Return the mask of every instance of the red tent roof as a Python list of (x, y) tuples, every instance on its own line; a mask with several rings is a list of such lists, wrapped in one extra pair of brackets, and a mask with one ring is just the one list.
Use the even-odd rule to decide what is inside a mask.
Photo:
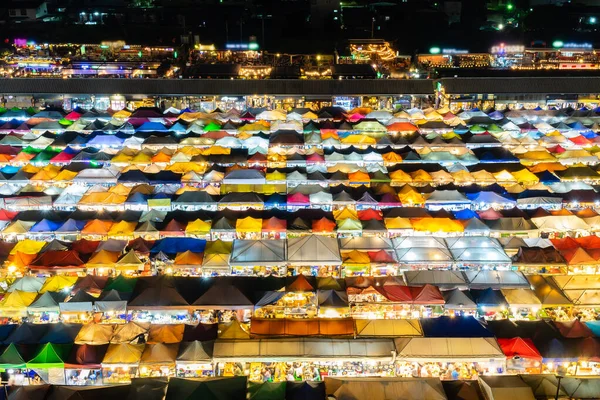
[(295, 204), (307, 204), (311, 203), (309, 197), (301, 193), (295, 193), (291, 195), (288, 195), (287, 199), (287, 203), (290, 204), (294, 203)]
[(393, 302), (412, 303), (413, 299), (409, 286), (395, 285), (385, 285), (377, 287), (378, 291), (389, 300)]
[(72, 247), (71, 245), (71, 250), (75, 251), (80, 254), (90, 254), (94, 253), (97, 249), (101, 242), (99, 241), (93, 241), (85, 239), (81, 239), (72, 243)]
[(390, 253), (382, 249), (383, 250), (375, 251), (371, 251), (367, 252), (372, 263), (395, 263), (396, 261)]
[(75, 251), (71, 250), (63, 251), (55, 251), (51, 250), (42, 253), (31, 263), (30, 268), (35, 269), (49, 269), (72, 268), (84, 268), (84, 262), (79, 258), (79, 254)]
[(577, 238), (575, 239), (577, 243), (578, 243), (587, 250), (590, 249), (600, 249), (600, 237), (599, 237), (595, 235), (590, 235), (592, 236), (588, 236)]
[(286, 285), (286, 292), (309, 292), (315, 290), (313, 286), (307, 279), (304, 275), (298, 275), (290, 285)]
[(570, 237), (566, 237), (562, 239), (550, 239), (554, 247), (559, 250), (569, 250), (576, 249), (580, 247), (580, 244), (574, 239)]
[(18, 213), (19, 212), (14, 212), (8, 211), (5, 209), (0, 209), (0, 220), (5, 221), (12, 221), (16, 216)]
[(585, 338), (594, 336), (592, 332), (586, 324), (577, 319), (576, 320), (561, 322), (554, 322), (555, 326), (559, 331), (562, 336), (566, 338)]
[(438, 287), (427, 283), (424, 287), (410, 287), (411, 292), (413, 299), (413, 303), (416, 304), (430, 305), (437, 304), (445, 304), (444, 299)]
[(371, 220), (369, 219), (383, 220), (383, 216), (381, 211), (369, 208), (369, 209), (362, 210), (358, 211), (358, 216), (359, 220), (364, 221)]
[(541, 355), (533, 343), (531, 339), (523, 339), (519, 337), (511, 338), (512, 339), (501, 338), (497, 340), (504, 354), (508, 357), (513, 357), (518, 356), (524, 358), (535, 359), (541, 361), (542, 357)]

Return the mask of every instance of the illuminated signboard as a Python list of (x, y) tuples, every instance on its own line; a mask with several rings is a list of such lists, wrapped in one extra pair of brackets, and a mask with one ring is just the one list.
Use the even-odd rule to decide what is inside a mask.
[(501, 45), (494, 46), (490, 49), (490, 53), (495, 54), (520, 53), (524, 52), (525, 48), (525, 46), (521, 45), (506, 45), (503, 43), (499, 44)]
[(227, 49), (236, 50), (258, 50), (259, 47), (257, 43), (227, 43), (226, 46)]
[(443, 49), (442, 50), (442, 54), (468, 54), (468, 50), (460, 49), (455, 49), (451, 48), (447, 49), (445, 48)]

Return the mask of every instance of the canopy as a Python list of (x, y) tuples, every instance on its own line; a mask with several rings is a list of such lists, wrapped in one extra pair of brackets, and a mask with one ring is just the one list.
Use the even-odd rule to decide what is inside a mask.
[(235, 340), (216, 340), (213, 357), (216, 362), (237, 361), (257, 362), (262, 361), (267, 362), (284, 361), (295, 362), (299, 360), (326, 360), (330, 359), (351, 361), (365, 358), (384, 361), (391, 359), (394, 348), (393, 342), (388, 339), (336, 339), (314, 338), (296, 338), (292, 339), (265, 339)]
[(102, 361), (102, 365), (137, 365), (141, 358), (142, 353), (145, 345), (141, 344), (119, 343), (121, 344), (110, 344)]
[(327, 377), (325, 383), (327, 394), (334, 396), (338, 400), (373, 399), (371, 400), (404, 399), (437, 400), (447, 400), (441, 380), (434, 378), (382, 378), (378, 379), (360, 378), (331, 378)]
[(246, 400), (247, 377), (231, 377), (229, 378), (218, 378), (190, 379), (170, 378), (165, 400), (188, 400), (203, 399), (226, 400)]
[(400, 338), (394, 339), (398, 358), (411, 362), (415, 361), (420, 362), (437, 362), (441, 360), (447, 360), (451, 362), (468, 361), (466, 362), (487, 361), (491, 359), (501, 360), (505, 360), (505, 356), (495, 339), (489, 338)]

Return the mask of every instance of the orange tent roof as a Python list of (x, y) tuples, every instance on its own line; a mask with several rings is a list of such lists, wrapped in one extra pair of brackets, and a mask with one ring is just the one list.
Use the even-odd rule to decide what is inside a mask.
[(396, 122), (387, 126), (388, 133), (389, 132), (415, 132), (419, 129), (416, 126), (411, 123), (407, 122)]
[(313, 221), (312, 226), (312, 231), (315, 232), (331, 232), (335, 231), (336, 223), (324, 217), (323, 217), (317, 221)]
[(348, 180), (351, 182), (370, 182), (370, 178), (369, 174), (361, 171), (357, 171), (348, 174)]
[(98, 266), (113, 266), (117, 261), (119, 257), (119, 252), (113, 252), (105, 250), (100, 250), (92, 255), (90, 259), (88, 260), (87, 265)]
[(262, 230), (265, 231), (270, 231), (285, 232), (287, 227), (287, 223), (286, 220), (279, 219), (275, 217), (270, 218), (262, 221)]
[(84, 227), (80, 233), (85, 234), (107, 235), (111, 228), (114, 223), (111, 221), (107, 221), (97, 219), (89, 221)]
[(188, 250), (184, 252), (177, 254), (173, 264), (176, 266), (191, 266), (200, 268), (202, 264), (203, 258), (203, 253), (195, 253)]

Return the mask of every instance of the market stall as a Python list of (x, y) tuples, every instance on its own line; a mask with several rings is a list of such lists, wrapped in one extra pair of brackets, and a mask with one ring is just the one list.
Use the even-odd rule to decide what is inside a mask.
[(109, 384), (130, 383), (132, 378), (137, 377), (139, 364), (145, 346), (142, 344), (118, 343), (120, 344), (110, 344), (107, 349), (101, 364), (102, 368), (103, 384)]
[(214, 372), (212, 360), (214, 341), (205, 341), (203, 342), (196, 340), (189, 342), (182, 342), (179, 348), (179, 352), (176, 359), (176, 376), (180, 378), (195, 378), (210, 377), (214, 376)]

